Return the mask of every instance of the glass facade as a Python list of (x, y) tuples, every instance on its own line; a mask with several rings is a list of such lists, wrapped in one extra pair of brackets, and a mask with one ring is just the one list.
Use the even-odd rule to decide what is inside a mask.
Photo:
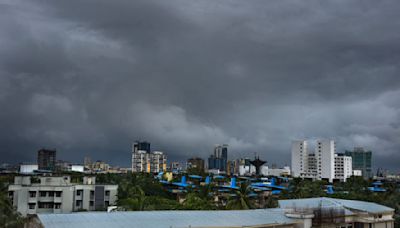
[(370, 151), (366, 151), (362, 148), (358, 147), (351, 151), (345, 151), (345, 155), (347, 156), (351, 156), (352, 158), (352, 165), (353, 170), (361, 170), (362, 172), (362, 176), (367, 179), (371, 177), (372, 177), (372, 152)]

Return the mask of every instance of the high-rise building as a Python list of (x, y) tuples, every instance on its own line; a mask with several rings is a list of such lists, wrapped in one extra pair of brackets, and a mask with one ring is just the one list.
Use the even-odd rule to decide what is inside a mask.
[(352, 164), (352, 157), (348, 156), (346, 156), (343, 154), (335, 154), (335, 179), (336, 179), (344, 181), (353, 175)]
[(133, 145), (132, 151), (135, 152), (140, 151), (138, 150), (147, 151), (145, 152), (150, 153), (150, 143), (145, 141), (136, 141)]
[(46, 170), (53, 171), (55, 170), (56, 162), (56, 150), (44, 149), (40, 149), (37, 154), (37, 161), (39, 169), (40, 170)]
[(310, 159), (308, 155), (307, 141), (303, 140), (299, 141), (298, 139), (298, 141), (294, 141), (292, 142), (291, 157), (292, 157), (291, 161), (292, 175), (296, 177), (300, 177), (306, 173), (308, 172), (309, 168), (308, 169), (308, 164), (312, 162), (308, 160)]
[(317, 143), (317, 147), (315, 148), (315, 152), (317, 164), (317, 178), (320, 179), (328, 179), (331, 183), (335, 177), (335, 161), (336, 145), (334, 141), (332, 140), (318, 140)]
[(225, 172), (227, 171), (228, 145), (226, 144), (221, 145), (217, 144), (214, 149), (214, 154), (209, 157), (208, 160), (208, 169), (212, 169), (221, 171)]
[(226, 144), (221, 145), (217, 144), (216, 146), (215, 144), (214, 151), (214, 156), (217, 158), (222, 158), (226, 160), (227, 160), (228, 156), (228, 145)]
[(160, 173), (158, 172), (166, 171), (167, 165), (167, 160), (166, 156), (163, 152), (159, 151), (155, 151), (151, 153), (150, 154), (150, 160), (151, 158), (150, 167), (150, 172), (155, 173)]
[(159, 151), (150, 152), (150, 143), (146, 142), (135, 142), (132, 147), (132, 172), (137, 172), (158, 173), (156, 172), (166, 171), (167, 165), (167, 156), (163, 152)]
[[(309, 153), (308, 148), (307, 141), (292, 141), (292, 175), (295, 177), (309, 178), (321, 180), (322, 179), (326, 179), (331, 182), (335, 179), (339, 179), (346, 182), (346, 178), (351, 174), (346, 173), (350, 169), (351, 171), (351, 166), (348, 162), (352, 160), (348, 156), (340, 155), (340, 156), (336, 154), (336, 143), (332, 140), (317, 140), (314, 154)], [(339, 167), (345, 163), (346, 167)]]
[(345, 155), (347, 156), (351, 156), (352, 158), (352, 162), (353, 170), (360, 170), (362, 175), (365, 179), (372, 177), (372, 152), (370, 151), (366, 151), (361, 147), (355, 147), (353, 151), (345, 151)]

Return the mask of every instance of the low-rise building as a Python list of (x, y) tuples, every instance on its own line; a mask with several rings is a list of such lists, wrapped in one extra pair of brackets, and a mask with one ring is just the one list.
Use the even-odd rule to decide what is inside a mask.
[(24, 174), (31, 174), (38, 170), (39, 169), (37, 164), (21, 164), (19, 168), (19, 173)]
[(192, 157), (194, 158), (190, 158), (187, 160), (186, 167), (187, 171), (188, 169), (192, 169), (196, 170), (200, 172), (204, 172), (204, 163), (205, 163), (203, 159), (196, 157)]
[(88, 210), (86, 211), (101, 210), (105, 209), (110, 205), (114, 205), (117, 199), (117, 193), (118, 185), (99, 185), (95, 183), (95, 177), (84, 177), (83, 183), (71, 183), (70, 176), (52, 177), (44, 176), (40, 177), (22, 176), (16, 176), (13, 184), (9, 185), (8, 189), (10, 198), (14, 207), (24, 216), (32, 214), (43, 213), (69, 213), (75, 211)]
[(281, 200), (279, 202), (280, 208), (275, 208), (252, 210), (240, 210), (180, 211), (173, 210), (167, 211), (150, 211), (124, 212), (118, 211), (109, 213), (101, 212), (91, 212), (59, 215), (45, 214), (39, 214), (39, 221), (43, 227), (47, 228), (70, 227), (78, 228), (89, 227), (104, 228), (102, 227), (128, 227), (132, 228), (153, 227), (206, 227), (223, 228), (240, 227), (257, 228), (264, 227), (295, 228), (327, 227), (366, 228), (372, 227), (379, 228), (393, 228), (394, 224), (393, 215), (394, 209), (373, 203), (360, 201), (335, 199), (331, 198), (313, 198), (309, 199)]
[(362, 201), (338, 199), (334, 198), (321, 197), (319, 198), (310, 198), (286, 200), (279, 200), (279, 206), (286, 210), (286, 215), (295, 218), (300, 218), (309, 215), (309, 221), (304, 221), (304, 224), (309, 224), (305, 227), (319, 227), (334, 228), (338, 227), (367, 228), (371, 227), (380, 228), (394, 228), (394, 209), (374, 203)]
[(290, 173), (290, 168), (289, 166), (285, 166), (282, 168), (272, 168), (268, 169), (267, 175), (270, 176), (274, 176), (278, 177), (285, 176), (290, 176), (291, 172)]

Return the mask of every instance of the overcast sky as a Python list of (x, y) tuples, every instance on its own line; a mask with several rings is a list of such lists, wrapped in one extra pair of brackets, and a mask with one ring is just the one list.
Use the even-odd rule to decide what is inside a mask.
[(337, 140), (338, 152), (360, 146), (373, 151), (374, 166), (400, 171), (400, 2), (396, 0), (378, 1), (356, 1), (342, 0), (326, 1), (204, 0), (132, 1), (128, 0), (40, 1), (1, 0), (0, 5), (0, 162), (10, 163), (35, 161), (37, 150), (42, 147), (57, 148), (57, 158), (82, 163), (84, 155), (90, 155), (93, 160), (102, 159), (115, 165), (130, 166), (131, 142), (140, 139), (150, 141), (153, 149), (165, 151), (171, 160), (184, 160), (191, 156), (209, 157), (215, 144), (229, 143), (229, 158), (253, 157), (256, 152), (263, 160), (280, 165), (290, 164), (290, 146), (293, 139), (331, 138)]

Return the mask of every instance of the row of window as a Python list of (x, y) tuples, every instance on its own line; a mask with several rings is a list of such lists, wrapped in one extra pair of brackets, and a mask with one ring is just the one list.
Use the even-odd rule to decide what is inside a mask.
[[(38, 208), (41, 209), (60, 209), (61, 207), (61, 203), (45, 202), (38, 202)], [(28, 203), (29, 210), (30, 209), (35, 209), (36, 207), (36, 203)]]
[[(76, 204), (75, 202), (76, 207), (82, 207), (83, 203), (82, 204), (82, 200), (76, 200)], [(92, 207), (94, 206), (94, 201), (89, 201), (89, 206)], [(104, 201), (105, 205), (105, 207), (108, 207), (109, 205), (109, 201)]]
[[(42, 197), (61, 197), (62, 193), (62, 191), (39, 191), (39, 196)], [(36, 197), (37, 193), (36, 191), (29, 191), (29, 196), (32, 198)]]
[[(76, 193), (77, 196), (79, 196), (83, 195), (83, 190), (77, 190)], [(105, 196), (110, 196), (110, 191), (108, 190), (105, 191)], [(94, 197), (94, 192), (92, 189), (90, 192), (90, 197)]]

